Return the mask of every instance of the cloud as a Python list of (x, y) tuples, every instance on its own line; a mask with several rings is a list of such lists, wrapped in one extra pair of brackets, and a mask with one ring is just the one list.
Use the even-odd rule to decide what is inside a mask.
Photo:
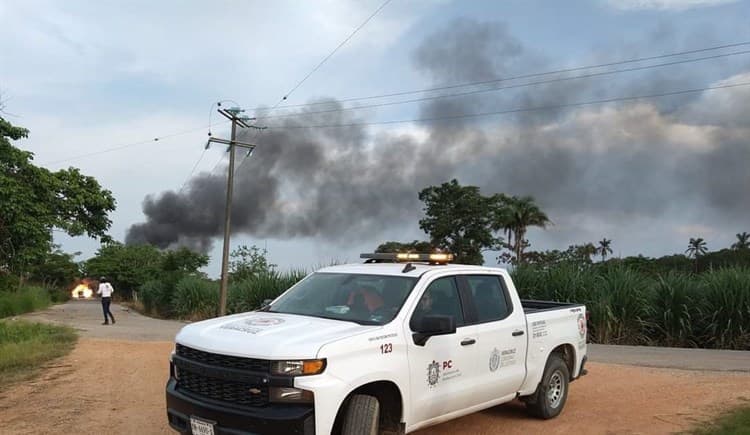
[(705, 7), (709, 7), (732, 3), (739, 0), (605, 0), (607, 4), (621, 10), (682, 10)]

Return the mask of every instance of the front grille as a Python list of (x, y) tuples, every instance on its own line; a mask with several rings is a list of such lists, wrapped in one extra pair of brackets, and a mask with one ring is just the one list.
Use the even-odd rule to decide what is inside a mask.
[[(224, 379), (210, 376), (190, 371), (190, 366), (181, 367), (179, 360), (175, 359), (178, 374), (177, 388), (184, 390), (190, 394), (196, 395), (238, 407), (256, 407), (268, 404), (268, 386), (254, 383), (242, 382)], [(262, 376), (270, 372), (270, 361), (257, 359), (229, 356), (205, 352), (178, 344), (176, 344), (176, 354), (185, 359), (213, 367), (215, 369), (227, 369), (238, 370)]]
[(270, 372), (270, 361), (268, 360), (238, 357), (216, 354), (202, 351), (178, 344), (176, 346), (176, 354), (191, 360), (212, 366), (266, 373)]
[[(187, 390), (188, 392), (202, 396), (210, 399), (227, 403), (235, 406), (244, 407), (257, 407), (266, 405), (268, 402), (268, 388), (264, 386), (259, 386), (246, 383), (227, 381), (208, 377), (194, 373), (182, 369), (179, 374), (178, 388)], [(260, 391), (254, 395), (250, 390)]]

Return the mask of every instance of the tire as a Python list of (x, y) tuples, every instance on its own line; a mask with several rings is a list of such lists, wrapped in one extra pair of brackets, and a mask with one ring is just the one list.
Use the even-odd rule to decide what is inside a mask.
[(524, 399), (527, 409), (532, 416), (542, 419), (550, 419), (555, 417), (560, 414), (563, 409), (567, 399), (570, 375), (569, 370), (567, 365), (560, 355), (553, 353), (548, 359), (542, 379), (534, 394)]
[(376, 397), (367, 395), (355, 394), (350, 399), (344, 417), (342, 429), (342, 435), (378, 435), (379, 431), (380, 404)]

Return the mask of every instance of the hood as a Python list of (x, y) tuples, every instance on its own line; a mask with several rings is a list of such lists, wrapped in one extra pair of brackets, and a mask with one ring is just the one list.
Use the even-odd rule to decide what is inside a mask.
[(288, 314), (261, 312), (250, 312), (198, 322), (186, 326), (177, 334), (176, 341), (180, 344), (200, 350), (227, 355), (264, 359), (303, 359), (316, 358), (319, 348), (327, 343), (351, 336), (380, 329), (382, 326), (361, 325), (351, 322)]

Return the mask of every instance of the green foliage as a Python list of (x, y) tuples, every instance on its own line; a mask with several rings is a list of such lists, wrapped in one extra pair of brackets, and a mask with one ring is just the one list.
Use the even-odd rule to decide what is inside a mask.
[(162, 261), (162, 269), (165, 271), (180, 271), (186, 273), (197, 273), (200, 268), (206, 266), (208, 263), (209, 259), (208, 255), (195, 252), (185, 247), (181, 247), (174, 250), (165, 251)]
[(72, 349), (77, 337), (73, 329), (68, 327), (19, 321), (0, 321), (0, 387), (15, 380), (27, 377), (49, 360), (65, 355)]
[(671, 272), (665, 275), (657, 277), (654, 287), (653, 312), (653, 325), (655, 329), (656, 340), (663, 345), (671, 347), (692, 347), (696, 345), (694, 326), (701, 316), (701, 310), (699, 305), (700, 297), (700, 290), (697, 280), (684, 273)]
[(516, 196), (508, 197), (504, 195), (499, 195), (495, 197), (494, 206), (495, 211), (494, 216), (494, 221), (492, 225), (494, 229), (503, 229), (508, 240), (508, 245), (515, 255), (514, 264), (523, 264), (524, 260), (523, 256), (525, 248), (531, 244), (525, 238), (528, 227), (533, 226), (544, 228), (552, 222), (548, 217), (534, 201), (533, 197), (529, 196)]
[(43, 283), (48, 286), (67, 286), (73, 282), (80, 274), (79, 266), (74, 260), (74, 254), (69, 254), (62, 251), (58, 245), (53, 245), (53, 250), (47, 253), (41, 258), (39, 262), (28, 267), (29, 281)]
[(45, 308), (51, 304), (51, 300), (50, 293), (44, 288), (32, 286), (25, 286), (16, 291), (8, 292), (0, 292), (0, 318), (5, 317), (13, 316)]
[(84, 267), (85, 274), (95, 279), (104, 276), (109, 279), (118, 295), (129, 298), (132, 292), (146, 282), (160, 276), (162, 268), (163, 253), (151, 245), (125, 245), (113, 242), (102, 246), (94, 257), (85, 262)]
[(305, 270), (295, 270), (288, 272), (279, 272), (274, 270), (262, 273), (244, 280), (233, 282), (229, 287), (227, 307), (229, 313), (234, 313), (250, 311), (254, 310), (260, 307), (263, 301), (267, 299), (274, 299), (289, 288), (306, 276)]
[(146, 282), (139, 287), (138, 293), (139, 299), (143, 305), (147, 314), (168, 315), (171, 307), (171, 298), (172, 294), (171, 289), (163, 280), (154, 279)]
[(414, 240), (414, 241), (405, 243), (393, 241), (384, 242), (377, 247), (374, 252), (379, 253), (397, 253), (401, 252), (424, 253), (429, 253), (434, 252), (434, 248), (430, 242)]
[(424, 202), (425, 217), (419, 221), (420, 228), (429, 235), (431, 245), (445, 250), (454, 254), (457, 263), (472, 264), (483, 264), (482, 251), (486, 249), (497, 249), (501, 241), (493, 235), (493, 220), (499, 197), (486, 197), (480, 194), (478, 186), (461, 186), (455, 178), (449, 182), (423, 189), (419, 194), (419, 199)]
[(750, 407), (747, 403), (747, 399), (745, 399), (745, 405), (724, 413), (714, 421), (706, 424), (701, 425), (701, 427), (688, 433), (696, 435), (745, 435), (750, 433)]
[(0, 292), (4, 292), (15, 291), (19, 288), (20, 284), (20, 279), (15, 275), (9, 273), (5, 273), (0, 270)]
[(217, 283), (212, 282), (195, 276), (186, 276), (175, 285), (174, 292), (172, 296), (172, 305), (174, 314), (181, 318), (189, 318), (194, 320), (215, 317), (218, 311), (219, 292)]
[(270, 264), (267, 259), (268, 250), (262, 249), (254, 245), (250, 247), (242, 245), (230, 253), (231, 260), (229, 265), (230, 275), (233, 280), (244, 280), (265, 273), (272, 271), (276, 268), (276, 264)]
[(612, 344), (653, 345), (696, 347), (744, 350), (750, 348), (750, 268), (730, 267), (708, 271), (698, 275), (687, 272), (652, 273), (650, 269), (640, 270), (617, 263), (605, 262), (582, 268), (570, 262), (544, 267), (526, 265), (515, 268), (511, 275), (522, 298), (584, 303), (590, 315), (589, 326), (589, 338), (592, 342)]
[(703, 296), (700, 304), (703, 314), (701, 325), (701, 330), (702, 339), (712, 347), (728, 349), (750, 349), (750, 269), (730, 268), (706, 273), (701, 276), (701, 292)]
[(41, 261), (50, 250), (52, 239), (51, 230), (57, 227), (72, 236), (84, 235), (109, 241), (106, 233), (112, 223), (107, 214), (115, 209), (115, 201), (110, 191), (102, 189), (96, 179), (81, 174), (78, 169), (71, 168), (53, 172), (32, 164), (33, 154), (19, 149), (11, 145), (10, 141), (28, 137), (28, 130), (13, 126), (0, 117), (0, 269), (16, 273), (26, 273), (30, 266)]

